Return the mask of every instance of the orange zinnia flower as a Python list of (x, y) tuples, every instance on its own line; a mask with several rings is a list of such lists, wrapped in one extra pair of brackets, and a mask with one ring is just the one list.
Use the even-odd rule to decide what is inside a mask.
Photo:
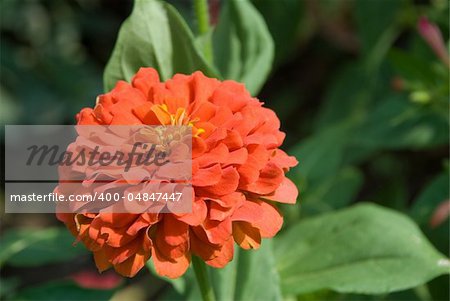
[(281, 228), (283, 219), (274, 202), (295, 204), (298, 193), (297, 188), (285, 175), (289, 168), (297, 165), (297, 160), (278, 148), (286, 135), (279, 130), (280, 122), (275, 113), (249, 94), (243, 85), (231, 80), (223, 81), (206, 77), (200, 71), (190, 75), (178, 74), (164, 83), (160, 82), (157, 72), (151, 68), (141, 68), (129, 84), (120, 80), (112, 91), (100, 96), (94, 109), (84, 108), (77, 116), (78, 125), (193, 125), (192, 158), (192, 183), (195, 195), (192, 206), (192, 213), (183, 214), (167, 213), (120, 214), (116, 213), (58, 214), (58, 218), (93, 252), (96, 264), (101, 272), (113, 266), (117, 272), (125, 276), (134, 276), (151, 257), (158, 274), (172, 278), (180, 277), (190, 265), (191, 255), (198, 255), (210, 266), (223, 267), (233, 259), (234, 242), (244, 249), (255, 249), (260, 246), (261, 238), (273, 237)]

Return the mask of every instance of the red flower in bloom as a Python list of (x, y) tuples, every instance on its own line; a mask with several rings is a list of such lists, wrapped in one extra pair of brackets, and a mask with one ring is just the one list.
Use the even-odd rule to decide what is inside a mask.
[(146, 261), (152, 258), (157, 272), (161, 275), (173, 278), (181, 276), (189, 266), (192, 255), (197, 255), (212, 267), (223, 267), (233, 258), (234, 242), (244, 249), (259, 248), (262, 238), (273, 237), (281, 228), (283, 219), (274, 202), (295, 204), (298, 193), (297, 188), (285, 175), (289, 168), (297, 165), (297, 160), (278, 148), (286, 135), (279, 130), (280, 122), (273, 111), (263, 107), (261, 102), (251, 96), (242, 84), (232, 81), (220, 81), (206, 77), (200, 72), (189, 75), (178, 74), (164, 83), (160, 82), (157, 72), (151, 68), (141, 68), (130, 84), (120, 80), (112, 91), (99, 97), (95, 109), (85, 108), (76, 116), (79, 125), (193, 125), (192, 158), (192, 183), (195, 194), (191, 213), (183, 214), (168, 213), (116, 214), (109, 213), (59, 214), (58, 218), (92, 251), (100, 272), (112, 266), (122, 275), (132, 277), (143, 267)]

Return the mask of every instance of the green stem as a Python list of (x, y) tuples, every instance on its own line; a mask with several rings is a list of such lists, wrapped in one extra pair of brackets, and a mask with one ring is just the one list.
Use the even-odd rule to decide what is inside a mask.
[(215, 301), (215, 297), (212, 285), (211, 285), (206, 267), (205, 263), (199, 258), (196, 256), (192, 256), (192, 262), (197, 281), (197, 282), (199, 286), (203, 301)]
[(211, 64), (213, 60), (212, 43), (211, 38), (209, 34), (210, 29), (210, 25), (208, 5), (208, 0), (194, 0), (194, 9), (197, 22), (198, 34), (204, 38), (203, 49), (203, 53), (206, 59)]

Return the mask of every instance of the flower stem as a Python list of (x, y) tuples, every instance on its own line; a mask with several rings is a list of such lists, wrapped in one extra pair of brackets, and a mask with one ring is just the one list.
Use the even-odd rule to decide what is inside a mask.
[(213, 60), (212, 43), (210, 35), (209, 37), (210, 25), (208, 5), (208, 0), (194, 0), (194, 9), (197, 22), (198, 34), (204, 39), (204, 43), (202, 43), (203, 47), (203, 53), (206, 59), (211, 64)]
[(192, 262), (197, 281), (198, 284), (200, 289), (203, 301), (215, 301), (215, 297), (214, 293), (213, 288), (210, 282), (208, 272), (205, 264), (201, 259), (196, 256), (192, 256)]

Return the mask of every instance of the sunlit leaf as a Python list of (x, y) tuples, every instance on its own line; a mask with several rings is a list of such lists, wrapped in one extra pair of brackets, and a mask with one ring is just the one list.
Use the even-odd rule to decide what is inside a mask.
[(450, 261), (430, 244), (412, 220), (400, 213), (374, 205), (364, 204), (302, 221), (277, 238), (275, 244), (275, 256), (284, 294), (296, 294), (310, 292), (322, 289), (330, 289), (340, 292), (372, 294), (380, 294), (410, 288), (426, 282), (433, 278), (450, 272)]
[(213, 35), (214, 45), (214, 60), (223, 77), (227, 79), (233, 79), (244, 83), (249, 91), (254, 95), (256, 95), (265, 81), (271, 69), (274, 53), (274, 47), (272, 39), (263, 18), (248, 0), (232, 0), (226, 1), (219, 17), (219, 22)]
[(129, 81), (134, 74), (142, 67), (152, 67), (157, 70), (162, 80), (170, 79), (175, 73), (184, 73), (189, 74), (197, 70), (202, 70), (206, 75), (217, 77), (211, 66), (205, 60), (195, 45), (194, 37), (187, 24), (173, 7), (167, 3), (155, 0), (137, 0), (130, 16), (122, 25), (112, 54), (104, 73), (104, 90), (108, 91), (113, 88), (118, 80)]

